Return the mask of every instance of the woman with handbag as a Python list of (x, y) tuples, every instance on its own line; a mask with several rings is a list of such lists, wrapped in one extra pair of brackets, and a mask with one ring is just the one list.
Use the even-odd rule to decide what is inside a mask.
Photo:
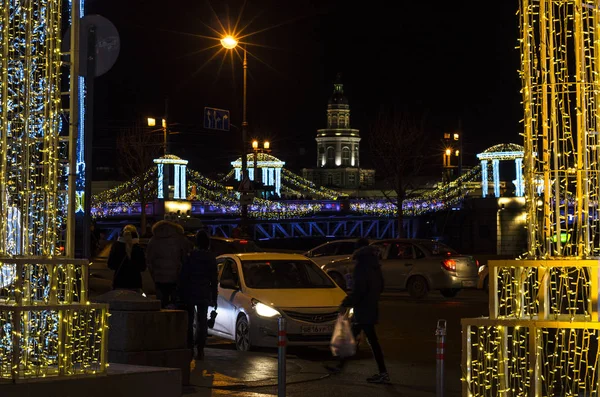
[(139, 243), (139, 236), (135, 225), (126, 225), (119, 234), (118, 240), (112, 245), (107, 264), (109, 268), (115, 271), (113, 281), (113, 289), (122, 289), (133, 290), (137, 292), (141, 292), (142, 286), (142, 278), (141, 274), (146, 268), (146, 264), (144, 252)]

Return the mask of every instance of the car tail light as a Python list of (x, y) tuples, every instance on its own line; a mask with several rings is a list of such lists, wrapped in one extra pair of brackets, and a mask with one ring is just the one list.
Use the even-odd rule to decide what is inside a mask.
[(476, 265), (479, 269), (480, 264), (478, 260), (476, 260)]
[(242, 244), (248, 244), (248, 240), (240, 240), (239, 243)]
[(446, 259), (442, 261), (442, 264), (443, 268), (449, 271), (456, 272), (456, 261), (452, 259)]

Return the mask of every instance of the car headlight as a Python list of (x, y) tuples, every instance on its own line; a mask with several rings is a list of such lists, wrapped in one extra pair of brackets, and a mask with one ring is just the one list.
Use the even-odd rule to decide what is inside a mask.
[(352, 308), (350, 308), (349, 313), (348, 313), (350, 317), (354, 315), (354, 309)]
[(256, 300), (253, 300), (252, 303), (253, 303), (254, 309), (259, 316), (269, 318), (282, 315), (277, 310)]
[(485, 265), (481, 265), (478, 269), (478, 274), (479, 274), (485, 269)]

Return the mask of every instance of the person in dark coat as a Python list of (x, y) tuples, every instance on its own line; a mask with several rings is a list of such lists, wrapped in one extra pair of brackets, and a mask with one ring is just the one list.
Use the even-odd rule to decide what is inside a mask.
[(146, 250), (147, 265), (153, 280), (155, 284), (157, 299), (161, 301), (161, 308), (174, 308), (178, 302), (176, 301), (177, 293), (176, 288), (183, 262), (187, 256), (191, 248), (191, 242), (188, 241), (182, 226), (174, 222), (166, 220), (162, 220), (155, 223), (152, 228), (153, 235), (149, 241)]
[[(207, 233), (201, 230), (196, 235), (194, 248), (189, 255), (182, 268), (179, 286), (181, 298), (188, 311), (188, 346), (192, 351), (194, 359), (202, 359), (204, 355), (204, 348), (206, 340), (208, 327), (207, 322), (208, 306), (213, 307), (216, 311), (218, 294), (217, 265), (215, 255), (209, 251), (210, 245), (210, 239)], [(194, 319), (197, 323), (195, 336), (193, 332)]]
[[(355, 338), (363, 331), (369, 343), (380, 372), (366, 379), (368, 383), (389, 383), (390, 379), (386, 368), (382, 351), (374, 328), (378, 321), (380, 296), (384, 288), (384, 282), (379, 259), (379, 247), (369, 245), (368, 239), (359, 239), (356, 243), (356, 249), (352, 257), (355, 262), (353, 274), (353, 288), (351, 292), (341, 303), (341, 308), (345, 310), (354, 309), (354, 314), (352, 330)], [(333, 372), (339, 372), (344, 368), (346, 360), (342, 360)]]
[(126, 225), (120, 233), (117, 241), (112, 245), (107, 262), (108, 268), (114, 270), (113, 285), (113, 289), (126, 289), (141, 292), (142, 286), (142, 278), (141, 274), (146, 268), (146, 264), (144, 252), (139, 243), (139, 237), (135, 225)]

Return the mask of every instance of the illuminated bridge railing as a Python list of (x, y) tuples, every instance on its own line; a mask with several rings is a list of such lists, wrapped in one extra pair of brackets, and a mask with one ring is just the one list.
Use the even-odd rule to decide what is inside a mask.
[(69, 377), (102, 375), (106, 373), (107, 363), (107, 346), (108, 306), (104, 304), (90, 304), (87, 299), (88, 260), (57, 258), (0, 258), (0, 382), (17, 382), (46, 377)]

